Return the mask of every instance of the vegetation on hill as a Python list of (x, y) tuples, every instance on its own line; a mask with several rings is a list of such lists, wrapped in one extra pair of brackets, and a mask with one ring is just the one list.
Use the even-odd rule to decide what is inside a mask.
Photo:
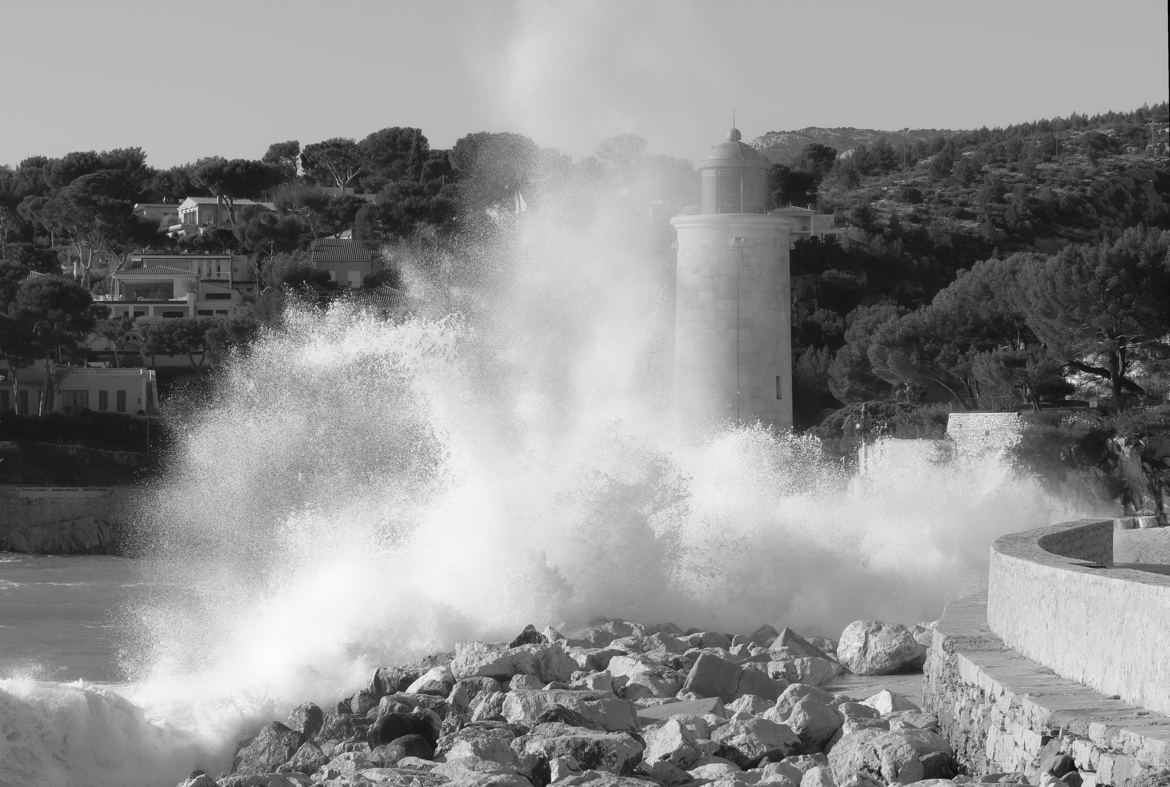
[[(792, 252), (796, 426), (820, 426), (824, 434), (851, 422), (861, 404), (905, 435), (931, 434), (954, 408), (1036, 408), (1072, 399), (1098, 398), (1118, 407), (1166, 398), (1170, 357), (1170, 170), (1167, 166), (1169, 106), (1162, 104), (1125, 113), (1050, 119), (1003, 128), (965, 131), (821, 129), (766, 133), (754, 142), (772, 163), (769, 186), (774, 205), (808, 205), (835, 216), (845, 235), (799, 242)], [(670, 232), (664, 220), (695, 200), (697, 182), (688, 162), (645, 154), (646, 142), (632, 133), (603, 141), (596, 155), (579, 162), (515, 133), (476, 132), (462, 137), (448, 150), (433, 150), (421, 129), (394, 126), (355, 139), (274, 142), (259, 159), (209, 158), (157, 171), (138, 147), (31, 157), (12, 167), (0, 166), (0, 358), (19, 368), (49, 355), (44, 374), (78, 354), (77, 335), (91, 330), (128, 349), (113, 355), (115, 365), (148, 362), (155, 353), (188, 358), (195, 377), (247, 343), (283, 300), (272, 297), (229, 319), (168, 320), (153, 326), (109, 319), (87, 299), (106, 290), (105, 278), (140, 251), (228, 251), (251, 256), (256, 277), (270, 292), (297, 291), (304, 302), (323, 303), (337, 296), (337, 286), (308, 262), (312, 243), (351, 230), (357, 240), (385, 250), (386, 265), (364, 283), (370, 287), (395, 287), (401, 279), (393, 261), (407, 249), (428, 249), (422, 260), (448, 267), (468, 241), (497, 231), (495, 216), (517, 209), (521, 196), (536, 210), (545, 184), (617, 184), (639, 216), (648, 201), (659, 221), (651, 248)], [(214, 196), (223, 204), (228, 223), (189, 238), (170, 238), (133, 213), (134, 203), (176, 203), (188, 196)], [(60, 273), (63, 265), (74, 269), (76, 282), (38, 283), (28, 272)], [(71, 323), (69, 310), (87, 315)]]
[(1170, 283), (1166, 228), (1170, 228), (1170, 171), (1167, 167), (1168, 106), (1164, 104), (1132, 112), (1042, 121), (1001, 129), (908, 136), (854, 132), (850, 138), (864, 140), (847, 150), (833, 150), (814, 134), (790, 165), (774, 165), (771, 183), (776, 200), (815, 205), (851, 228), (847, 239), (799, 242), (792, 255), (798, 425), (810, 426), (841, 405), (875, 399), (945, 403), (955, 408), (1036, 407), (1073, 394), (1106, 398), (1119, 405), (1165, 395)]

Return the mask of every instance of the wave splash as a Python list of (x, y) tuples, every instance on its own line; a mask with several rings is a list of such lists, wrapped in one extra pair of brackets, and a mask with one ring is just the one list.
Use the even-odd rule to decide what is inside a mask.
[(528, 622), (572, 627), (598, 615), (745, 632), (765, 623), (834, 637), (849, 620), (866, 617), (909, 622), (936, 617), (945, 601), (973, 592), (984, 582), (988, 544), (997, 536), (1074, 515), (1002, 456), (960, 457), (948, 465), (905, 455), (852, 484), (839, 465), (823, 459), (815, 440), (753, 426), (729, 427), (696, 443), (675, 438), (666, 424), (661, 385), (668, 349), (669, 301), (663, 270), (599, 240), (534, 221), (508, 249), (526, 265), (499, 267), (451, 315), (388, 321), (343, 302), (322, 313), (297, 308), (226, 369), (211, 399), (176, 420), (184, 435), (166, 480), (153, 489), (137, 535), (142, 573), (160, 592), (124, 611), (133, 634), (125, 649), (125, 668), (135, 681), (121, 689), (9, 681), (0, 684), (0, 730), (18, 732), (18, 744), (0, 742), (0, 763), (40, 777), (21, 784), (171, 784), (193, 767), (224, 767), (246, 729), (308, 699), (327, 707), (366, 683), (375, 667), (450, 647), (460, 639), (509, 639)]

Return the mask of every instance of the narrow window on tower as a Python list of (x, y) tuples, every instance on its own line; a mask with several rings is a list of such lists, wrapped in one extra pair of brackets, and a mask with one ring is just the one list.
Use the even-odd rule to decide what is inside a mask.
[(782, 395), (781, 376), (777, 375), (775, 378), (776, 390), (776, 399), (782, 399)]

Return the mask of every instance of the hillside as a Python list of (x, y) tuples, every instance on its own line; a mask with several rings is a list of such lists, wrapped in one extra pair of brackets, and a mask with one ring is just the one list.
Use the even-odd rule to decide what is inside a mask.
[[(918, 396), (937, 401), (939, 393), (870, 365), (869, 348), (877, 328), (923, 309), (964, 270), (991, 258), (1004, 259), (1020, 251), (1047, 257), (1079, 244), (1107, 244), (1118, 239), (1127, 228), (1170, 229), (1170, 111), (1165, 104), (1124, 113), (1044, 120), (1003, 129), (940, 132), (901, 142), (898, 135), (852, 129), (812, 129), (762, 136), (773, 156), (791, 155), (791, 145), (805, 144), (788, 162), (771, 168), (773, 199), (778, 204), (815, 205), (849, 228), (844, 242), (798, 242), (792, 254), (796, 403), (798, 426), (816, 424), (828, 410), (867, 399)], [(1007, 343), (1022, 346), (1026, 332), (1000, 336), (997, 328), (984, 325), (989, 333), (970, 347), (950, 335), (929, 335), (964, 358)], [(900, 348), (915, 368), (935, 351), (912, 342)], [(1003, 405), (1020, 397), (1011, 386), (1000, 392)], [(947, 372), (972, 379), (970, 367), (952, 367)], [(1060, 382), (1049, 372), (1044, 384)], [(833, 141), (852, 146), (834, 150)], [(1160, 377), (1149, 391), (1162, 389)], [(979, 388), (973, 381), (963, 390)]]
[[(799, 171), (805, 146), (814, 143), (830, 146), (838, 152), (834, 166), (818, 180), (815, 196), (818, 207), (869, 235), (904, 241), (918, 232), (965, 237), (972, 242), (960, 244), (983, 252), (1025, 250), (1052, 252), (1070, 242), (1092, 242), (1132, 225), (1170, 226), (1170, 170), (1167, 166), (1169, 116), (1166, 103), (1128, 113), (1111, 113), (1091, 118), (1077, 115), (991, 130), (885, 132), (863, 129), (805, 129), (765, 134), (752, 143), (774, 162)], [(967, 267), (975, 259), (961, 259), (957, 267)], [(787, 194), (797, 204), (801, 195)]]
[(823, 144), (844, 152), (862, 145), (872, 145), (883, 139), (899, 147), (905, 144), (912, 145), (916, 143), (928, 142), (939, 136), (947, 137), (953, 135), (953, 131), (929, 129), (907, 129), (899, 131), (887, 131), (846, 127), (831, 128), (808, 127), (792, 131), (770, 131), (756, 138), (750, 143), (768, 158), (771, 163), (791, 166), (800, 156), (805, 147), (812, 143)]

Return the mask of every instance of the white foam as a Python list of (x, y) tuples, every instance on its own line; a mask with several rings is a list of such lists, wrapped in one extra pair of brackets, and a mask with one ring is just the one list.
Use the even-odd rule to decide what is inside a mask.
[[(218, 394), (182, 421), (185, 438), (143, 512), (141, 579), (157, 590), (126, 609), (124, 620), (136, 632), (128, 646), (126, 697), (92, 686), (7, 682), (2, 699), (5, 730), (14, 733), (0, 760), (29, 785), (134, 784), (124, 773), (163, 774), (173, 783), (193, 767), (222, 768), (243, 731), (308, 699), (327, 707), (367, 683), (373, 669), (473, 638), (510, 639), (525, 623), (574, 625), (600, 615), (747, 632), (764, 623), (831, 635), (859, 616), (909, 622), (938, 615), (944, 601), (966, 594), (983, 582), (992, 537), (1063, 518), (1071, 513), (998, 457), (970, 457), (942, 466), (912, 455), (875, 469), (851, 489), (837, 464), (823, 460), (815, 441), (749, 426), (727, 429), (698, 444), (678, 441), (667, 431), (662, 385), (668, 364), (669, 270), (621, 242), (620, 221), (601, 206), (573, 204), (594, 221), (528, 220), (505, 254), (478, 250), (479, 283), (452, 289), (461, 316), (388, 323), (341, 304), (323, 315), (298, 310), (226, 371)], [(421, 264), (410, 274), (436, 290)]]

